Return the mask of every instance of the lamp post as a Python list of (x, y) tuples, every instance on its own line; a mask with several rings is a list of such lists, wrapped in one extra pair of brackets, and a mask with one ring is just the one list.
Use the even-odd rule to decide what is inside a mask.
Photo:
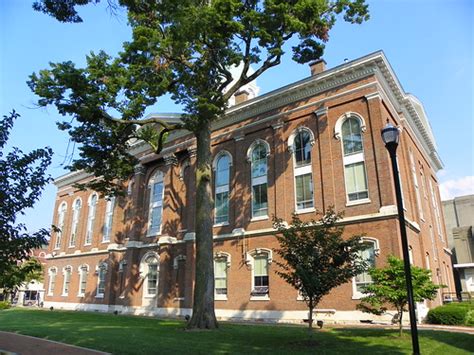
[(398, 146), (400, 133), (399, 129), (390, 124), (387, 119), (387, 125), (381, 130), (382, 139), (390, 155), (396, 194), (398, 214), (402, 245), (403, 258), (404, 264), (409, 310), (411, 333), (412, 340), (413, 354), (418, 355), (420, 354), (415, 310), (415, 305), (413, 296), (413, 292), (410, 261), (409, 256), (406, 228), (399, 174), (398, 168), (396, 151)]

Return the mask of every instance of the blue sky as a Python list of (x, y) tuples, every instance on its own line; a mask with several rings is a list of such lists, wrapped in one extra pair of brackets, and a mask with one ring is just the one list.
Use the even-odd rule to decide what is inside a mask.
[[(474, 193), (474, 113), (473, 70), (474, 2), (470, 0), (380, 0), (370, 2), (371, 20), (361, 25), (354, 25), (338, 22), (332, 30), (324, 57), (330, 68), (342, 63), (345, 58), (352, 60), (380, 49), (384, 51), (405, 90), (417, 96), (423, 103), (432, 127), (445, 168), (438, 173), (444, 198)], [(62, 24), (45, 15), (33, 11), (30, 4), (34, 1), (2, 0), (0, 4), (0, 115), (6, 115), (13, 107), (23, 116), (17, 121), (11, 136), (10, 144), (26, 151), (47, 145), (53, 148), (55, 155), (49, 172), (54, 178), (64, 173), (61, 165), (65, 158), (68, 139), (66, 134), (57, 130), (54, 122), (59, 118), (53, 107), (42, 109), (35, 108), (35, 97), (26, 85), (26, 81), (31, 73), (47, 67), (49, 62), (72, 61), (82, 67), (86, 53), (103, 49), (110, 54), (115, 54), (130, 34), (124, 15), (111, 16), (102, 5), (85, 7), (81, 12), (85, 22), (81, 24)], [(309, 67), (293, 63), (289, 55), (284, 58), (280, 67), (266, 73), (257, 80), (261, 94), (309, 76)], [(55, 189), (52, 185), (47, 187), (41, 200), (23, 219), (31, 230), (51, 225), (55, 195)], [(164, 100), (156, 109), (160, 112), (178, 111), (169, 100)]]

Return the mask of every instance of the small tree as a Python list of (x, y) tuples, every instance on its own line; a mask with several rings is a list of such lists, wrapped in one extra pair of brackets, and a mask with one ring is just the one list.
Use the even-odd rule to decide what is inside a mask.
[(353, 236), (347, 239), (342, 239), (344, 228), (336, 223), (342, 216), (330, 208), (319, 221), (302, 222), (295, 214), (289, 227), (280, 219), (274, 218), (274, 224), (280, 233), (276, 236), (280, 244), (280, 249), (275, 250), (277, 254), (281, 256), (284, 262), (274, 261), (277, 265), (281, 267), (282, 271), (277, 271), (278, 275), (300, 292), (304, 298), (309, 309), (309, 328), (311, 332), (313, 325), (313, 311), (324, 295), (326, 295), (334, 288), (345, 283), (358, 274), (364, 271), (367, 267), (366, 263), (358, 257), (358, 252), (366, 248), (359, 236)]
[(0, 274), (0, 284), (3, 289), (4, 299), (6, 295), (10, 294), (14, 295), (19, 287), (23, 284), (27, 284), (34, 280), (41, 281), (43, 278), (43, 268), (41, 263), (36, 259), (32, 258), (9, 268), (6, 273)]
[(38, 200), (46, 184), (52, 179), (44, 173), (51, 162), (52, 150), (48, 148), (38, 149), (25, 154), (19, 149), (14, 147), (8, 153), (4, 152), (14, 120), (20, 116), (14, 111), (9, 115), (0, 120), (0, 288), (8, 289), (12, 283), (4, 284), (12, 276), (14, 280), (21, 268), (22, 262), (29, 260), (31, 250), (46, 244), (46, 238), (49, 234), (49, 230), (43, 229), (33, 233), (29, 233), (25, 225), (17, 222), (17, 217), (24, 213), (25, 209), (33, 207), (34, 203)]
[[(367, 296), (363, 297), (357, 308), (365, 312), (381, 315), (387, 311), (386, 303), (392, 305), (397, 310), (397, 320), (399, 327), (399, 336), (402, 336), (402, 324), (403, 312), (408, 310), (407, 306), (408, 301), (404, 265), (403, 260), (397, 258), (393, 256), (388, 256), (388, 265), (384, 268), (373, 268), (368, 270), (373, 282), (366, 286), (364, 292)], [(434, 284), (431, 280), (431, 271), (415, 266), (411, 266), (413, 293), (414, 302), (421, 302), (426, 299), (432, 300), (436, 297), (438, 289), (446, 286)]]

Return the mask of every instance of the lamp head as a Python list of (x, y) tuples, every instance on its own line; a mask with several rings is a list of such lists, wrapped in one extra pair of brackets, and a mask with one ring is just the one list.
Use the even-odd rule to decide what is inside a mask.
[(396, 149), (398, 145), (399, 141), (400, 132), (398, 128), (389, 123), (387, 119), (387, 123), (386, 126), (382, 129), (381, 133), (383, 142), (384, 142), (387, 149)]

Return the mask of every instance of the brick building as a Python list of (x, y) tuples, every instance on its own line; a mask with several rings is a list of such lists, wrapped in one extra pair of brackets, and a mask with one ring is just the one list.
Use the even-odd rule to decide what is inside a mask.
[[(449, 252), (440, 204), (436, 171), (442, 167), (432, 132), (422, 105), (414, 96), (404, 92), (383, 52), (377, 52), (327, 70), (323, 60), (312, 64), (310, 77), (260, 96), (255, 96), (255, 87), (249, 87), (236, 94), (235, 103), (213, 127), (212, 141), (215, 205), (214, 247), (216, 315), (220, 318), (300, 321), (307, 317), (307, 309), (297, 292), (277, 275), (273, 249), (278, 247), (272, 227), (273, 214), (289, 221), (294, 211), (304, 220), (317, 217), (315, 211), (332, 206), (346, 214), (343, 220), (346, 235), (363, 233), (370, 247), (365, 254), (376, 266), (384, 265), (389, 254), (402, 255), (389, 157), (379, 134), (387, 120), (402, 128), (401, 141), (398, 151), (409, 241), (413, 264), (430, 269), (436, 282), (452, 285)], [(103, 199), (93, 192), (76, 191), (72, 185), (90, 178), (82, 172), (74, 172), (56, 179), (57, 193), (54, 222), (63, 232), (52, 235), (47, 262), (45, 305), (68, 309), (84, 309), (141, 314), (182, 315), (191, 313), (194, 272), (194, 187), (195, 140), (188, 132), (180, 131), (172, 134), (161, 154), (156, 156), (144, 142), (135, 142), (130, 151), (141, 160), (134, 175), (128, 182), (128, 194), (125, 198)], [(362, 286), (371, 280), (367, 274), (361, 274), (348, 283), (333, 290), (318, 306), (317, 317), (333, 321), (354, 321), (373, 317), (355, 310)], [(441, 294), (436, 300), (419, 306), (419, 312), (442, 301)], [(178, 120), (180, 115), (164, 115), (168, 121)]]

